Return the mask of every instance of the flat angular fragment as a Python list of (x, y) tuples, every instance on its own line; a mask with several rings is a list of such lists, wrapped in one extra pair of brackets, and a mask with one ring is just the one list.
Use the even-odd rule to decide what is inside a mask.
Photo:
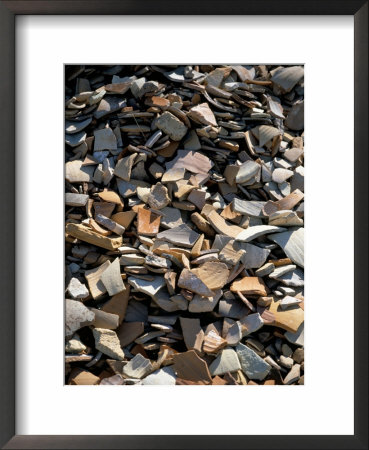
[(271, 79), (275, 85), (285, 93), (289, 92), (293, 89), (295, 85), (301, 81), (304, 76), (304, 71), (303, 67), (299, 66), (289, 66), (291, 67), (278, 68), (273, 74)]
[(209, 365), (209, 370), (212, 376), (223, 375), (228, 372), (234, 372), (241, 369), (241, 366), (236, 352), (231, 348), (224, 348), (221, 352), (213, 362)]
[(165, 286), (165, 281), (163, 277), (159, 276), (156, 276), (150, 281), (134, 277), (129, 277), (128, 282), (132, 287), (138, 291), (150, 296), (153, 297), (157, 294), (160, 289)]
[(96, 214), (95, 217), (96, 222), (114, 233), (118, 235), (122, 235), (126, 229), (114, 221), (107, 217), (101, 214)]
[(180, 120), (174, 115), (166, 110), (156, 121), (156, 126), (170, 137), (174, 141), (180, 141), (186, 134), (188, 129), (181, 120)]
[(113, 220), (122, 226), (126, 229), (128, 229), (136, 215), (136, 212), (132, 211), (125, 211), (123, 212), (119, 212), (111, 216), (112, 221)]
[(78, 133), (85, 129), (91, 122), (93, 118), (89, 118), (87, 119), (82, 121), (76, 122), (78, 121), (66, 121), (65, 124), (65, 132), (68, 134), (73, 134)]
[(105, 286), (101, 280), (101, 276), (106, 269), (110, 266), (110, 260), (106, 260), (102, 265), (89, 270), (85, 270), (85, 277), (87, 280), (92, 297), (96, 300), (97, 299), (107, 292)]
[(130, 181), (132, 168), (134, 162), (136, 158), (136, 154), (134, 153), (130, 155), (119, 160), (116, 165), (114, 171), (114, 175), (122, 179), (127, 182)]
[(99, 328), (94, 328), (93, 333), (95, 340), (95, 348), (113, 359), (120, 360), (124, 360), (125, 355), (120, 345), (120, 343), (116, 333), (111, 330)]
[(275, 137), (281, 134), (280, 130), (274, 127), (267, 125), (261, 125), (251, 130), (258, 137), (259, 141), (259, 146), (262, 147), (269, 142)]
[(65, 141), (70, 147), (74, 147), (74, 148), (82, 144), (86, 139), (86, 133), (82, 131), (82, 132), (74, 134), (66, 134), (65, 137)]
[(233, 266), (237, 264), (245, 253), (245, 249), (244, 251), (235, 240), (230, 240), (226, 245), (220, 252), (219, 255), (219, 260), (231, 266)]
[(298, 305), (292, 306), (288, 309), (284, 311), (280, 306), (280, 301), (276, 301), (274, 300), (269, 307), (269, 312), (273, 314), (274, 318), (274, 325), (284, 329), (293, 333), (297, 332), (297, 331), (300, 326), (304, 321), (304, 312)]
[(299, 327), (296, 332), (287, 331), (284, 335), (289, 342), (296, 345), (300, 346), (304, 346), (304, 323), (302, 323)]
[(65, 349), (66, 353), (78, 354), (84, 352), (87, 348), (82, 342), (80, 338), (77, 334), (73, 334), (75, 335), (66, 343), (66, 345)]
[(66, 193), (65, 196), (65, 204), (68, 206), (82, 207), (85, 206), (89, 198), (89, 196), (84, 194)]
[(112, 296), (118, 294), (123, 291), (125, 287), (123, 283), (120, 271), (120, 267), (119, 258), (116, 258), (111, 264), (101, 275), (101, 280), (107, 290), (109, 295)]
[(111, 237), (103, 236), (91, 230), (82, 224), (68, 223), (66, 226), (66, 233), (76, 238), (89, 243), (96, 246), (104, 248), (108, 250), (114, 250), (122, 245), (122, 236)]
[(304, 229), (305, 228), (301, 227), (296, 230), (287, 231), (282, 233), (274, 234), (269, 235), (268, 238), (279, 245), (284, 251), (287, 256), (295, 263), (301, 267), (304, 267)]
[(95, 169), (95, 166), (82, 166), (82, 161), (78, 160), (70, 161), (65, 164), (65, 178), (68, 182), (73, 183), (87, 182), (92, 182)]
[(195, 121), (201, 124), (214, 126), (218, 126), (216, 119), (212, 111), (207, 103), (203, 103), (191, 108), (189, 111), (188, 116)]
[(207, 218), (209, 222), (216, 231), (221, 234), (224, 234), (231, 237), (236, 238), (243, 230), (242, 228), (235, 225), (230, 225), (214, 210), (208, 214)]
[(242, 370), (249, 379), (256, 380), (264, 380), (271, 370), (271, 366), (267, 363), (258, 355), (253, 350), (246, 346), (240, 343), (236, 346), (236, 350), (238, 357), (240, 361)]
[(167, 366), (157, 370), (144, 378), (142, 382), (143, 385), (175, 385), (176, 383), (176, 375), (172, 367), (174, 366)]
[(119, 318), (119, 323), (121, 323), (125, 316), (127, 308), (130, 295), (130, 286), (125, 284), (125, 289), (121, 292), (115, 295), (108, 300), (101, 308), (102, 311), (113, 314), (117, 314)]
[(160, 224), (161, 220), (161, 216), (158, 215), (148, 209), (142, 207), (138, 209), (138, 234), (145, 236), (156, 236), (159, 231)]
[(257, 277), (245, 277), (240, 280), (234, 281), (230, 288), (232, 292), (240, 292), (246, 295), (251, 295), (266, 296), (267, 292), (264, 284), (261, 278)]
[(194, 296), (189, 304), (188, 310), (192, 313), (196, 313), (207, 312), (213, 311), (222, 295), (222, 291), (219, 290), (214, 293), (215, 295), (211, 297), (207, 297), (199, 295), (198, 294)]
[(161, 239), (176, 245), (182, 246), (188, 248), (192, 248), (195, 243), (200, 235), (185, 224), (183, 224), (165, 231), (159, 233), (157, 236), (158, 239)]
[(251, 160), (248, 160), (241, 165), (237, 174), (235, 180), (236, 183), (241, 184), (246, 182), (250, 180), (258, 174), (261, 169), (261, 166), (257, 163)]
[(216, 354), (225, 347), (227, 346), (227, 341), (224, 339), (218, 334), (214, 331), (212, 330), (207, 334), (205, 335), (203, 343), (203, 351), (208, 354)]
[(232, 202), (232, 205), (233, 211), (238, 212), (242, 214), (254, 217), (263, 217), (263, 213), (262, 211), (265, 204), (265, 202), (261, 201), (247, 201), (236, 198), (234, 198)]
[(270, 250), (268, 249), (261, 248), (255, 245), (247, 243), (242, 243), (241, 247), (246, 253), (241, 257), (241, 261), (244, 265), (246, 269), (253, 268), (259, 268), (264, 264), (270, 253)]
[(115, 330), (119, 325), (119, 316), (116, 314), (111, 314), (95, 308), (91, 308), (91, 311), (93, 311), (95, 315), (95, 319), (92, 325), (96, 328), (101, 328)]
[(187, 269), (183, 269), (178, 280), (177, 285), (179, 287), (190, 291), (205, 297), (210, 297), (214, 296), (214, 293), (193, 271)]
[(185, 380), (195, 381), (200, 381), (206, 384), (210, 384), (212, 380), (210, 374), (208, 367), (205, 361), (198, 356), (194, 350), (190, 350), (182, 353), (175, 354), (173, 357), (174, 366), (173, 367), (178, 377)]
[(103, 117), (108, 114), (115, 112), (122, 108), (126, 106), (126, 102), (125, 100), (118, 97), (108, 96), (107, 97), (102, 99), (99, 104), (97, 108), (93, 113), (95, 118), (99, 119)]
[(299, 380), (300, 376), (300, 367), (302, 367), (298, 364), (295, 364), (285, 378), (284, 377), (283, 384), (288, 385), (292, 384)]
[(137, 378), (141, 379), (153, 371), (153, 367), (149, 359), (145, 358), (139, 352), (135, 357), (130, 360), (123, 368), (123, 375), (130, 378)]
[(116, 137), (112, 129), (110, 128), (105, 128), (103, 129), (94, 131), (94, 151), (111, 150), (116, 150), (117, 148), (117, 142)]
[(239, 319), (245, 316), (249, 311), (247, 307), (238, 299), (234, 298), (235, 299), (221, 299), (219, 302), (219, 314), (224, 317), (229, 318), (235, 319)]
[(267, 234), (277, 232), (281, 232), (285, 230), (285, 228), (268, 225), (255, 225), (257, 226), (252, 226), (242, 231), (236, 236), (236, 240), (244, 242), (248, 242), (261, 236)]
[(282, 226), (284, 227), (289, 226), (303, 226), (304, 222), (298, 215), (295, 211), (285, 210), (281, 210), (274, 213), (272, 213), (269, 217), (269, 225)]
[(164, 214), (161, 218), (161, 222), (160, 223), (163, 228), (174, 228), (182, 224), (183, 224), (183, 222), (180, 210), (170, 207), (165, 207), (160, 210)]
[(65, 323), (66, 329), (65, 331), (66, 337), (71, 336), (79, 329), (87, 325), (91, 324), (94, 320), (95, 314), (83, 305), (80, 301), (70, 300), (66, 300), (65, 307)]
[(212, 161), (208, 157), (197, 151), (185, 150), (177, 150), (177, 156), (173, 160), (166, 163), (166, 170), (173, 169), (183, 168), (193, 173), (198, 174), (207, 174), (213, 165)]
[(89, 296), (89, 292), (85, 285), (80, 282), (77, 278), (72, 278), (69, 283), (67, 288), (67, 292), (71, 295), (73, 299), (84, 299)]
[(98, 385), (100, 382), (100, 378), (88, 371), (80, 368), (74, 368), (69, 377), (69, 379), (68, 384), (73, 385)]
[(221, 289), (227, 282), (229, 275), (229, 271), (227, 265), (221, 262), (211, 261), (212, 262), (207, 262), (201, 265), (196, 269), (192, 269), (192, 271), (209, 289), (214, 290)]
[(134, 341), (138, 337), (142, 335), (144, 331), (144, 322), (123, 322), (117, 331), (117, 335), (120, 342), (121, 348), (125, 347)]
[(255, 332), (259, 330), (264, 324), (264, 322), (262, 318), (259, 313), (254, 313), (256, 314), (250, 314), (240, 320), (241, 329), (242, 335), (243, 337)]
[(200, 353), (201, 351), (203, 341), (204, 337), (204, 333), (201, 328), (199, 319), (195, 319), (180, 317), (180, 322), (184, 339), (185, 344), (188, 350), (195, 350)]
[(161, 209), (165, 207), (170, 203), (170, 199), (168, 195), (168, 189), (163, 185), (161, 183), (157, 183), (157, 184), (151, 187), (150, 193), (148, 197), (148, 203), (151, 208), (160, 210)]

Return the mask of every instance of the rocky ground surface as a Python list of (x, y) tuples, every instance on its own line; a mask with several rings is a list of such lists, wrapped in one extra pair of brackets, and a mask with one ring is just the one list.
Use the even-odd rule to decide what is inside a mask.
[(65, 301), (65, 379), (67, 384), (118, 385), (197, 385), (300, 385), (304, 383), (304, 73), (303, 66), (194, 65), (190, 66), (75, 66), (66, 66), (65, 141), (66, 280)]

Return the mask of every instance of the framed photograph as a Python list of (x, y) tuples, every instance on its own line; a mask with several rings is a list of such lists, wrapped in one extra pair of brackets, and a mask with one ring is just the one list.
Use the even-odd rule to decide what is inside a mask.
[(1, 179), (6, 205), (1, 223), (1, 360), (0, 442), (3, 448), (367, 448), (367, 362), (368, 98), (368, 2), (234, 2), (215, 5), (205, 1), (174, 5), (162, 0), (154, 2), (98, 1), (0, 1), (1, 99)]

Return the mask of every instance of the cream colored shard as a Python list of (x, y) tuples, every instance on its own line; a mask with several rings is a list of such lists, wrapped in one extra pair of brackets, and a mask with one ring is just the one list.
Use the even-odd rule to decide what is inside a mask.
[(257, 277), (245, 277), (240, 280), (234, 281), (229, 289), (233, 292), (240, 292), (247, 295), (251, 295), (266, 296), (267, 294), (266, 288), (261, 278)]
[(66, 226), (66, 233), (76, 238), (89, 243), (96, 246), (104, 248), (108, 250), (114, 250), (122, 245), (122, 236), (110, 237), (104, 236), (97, 233), (88, 228), (82, 224), (68, 223)]
[(227, 265), (221, 262), (214, 261), (210, 261), (203, 264), (196, 269), (192, 269), (192, 271), (209, 289), (214, 290), (221, 289), (227, 282), (229, 275), (229, 271)]
[(111, 264), (109, 260), (106, 260), (101, 266), (85, 271), (85, 276), (88, 282), (89, 287), (91, 294), (94, 299), (97, 299), (107, 292), (105, 287), (101, 280), (101, 275)]
[(214, 210), (207, 215), (207, 218), (209, 222), (216, 231), (221, 234), (224, 234), (231, 237), (236, 238), (243, 230), (244, 229), (235, 225), (230, 225)]

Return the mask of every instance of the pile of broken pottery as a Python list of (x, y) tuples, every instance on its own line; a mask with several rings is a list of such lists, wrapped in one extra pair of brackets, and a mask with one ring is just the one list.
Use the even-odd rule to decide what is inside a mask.
[(65, 106), (65, 237), (66, 241), (65, 294), (65, 383), (73, 385), (299, 385), (304, 383), (304, 112), (304, 72), (302, 66), (195, 65), (189, 66), (75, 65), (66, 67)]

